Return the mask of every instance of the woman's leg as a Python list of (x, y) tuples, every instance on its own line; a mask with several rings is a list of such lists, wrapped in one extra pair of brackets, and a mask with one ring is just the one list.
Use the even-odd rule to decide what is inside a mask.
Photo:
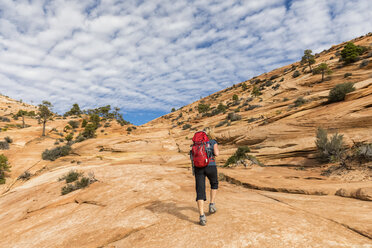
[(205, 178), (204, 169), (206, 168), (195, 168), (195, 174), (196, 192), (196, 199), (200, 215), (204, 215), (204, 201), (206, 200), (205, 183)]
[(217, 167), (215, 166), (208, 166), (206, 169), (206, 175), (208, 178), (210, 182), (211, 187), (210, 198), (209, 212), (211, 213), (215, 213), (217, 210), (215, 204), (215, 200), (218, 187), (218, 176)]

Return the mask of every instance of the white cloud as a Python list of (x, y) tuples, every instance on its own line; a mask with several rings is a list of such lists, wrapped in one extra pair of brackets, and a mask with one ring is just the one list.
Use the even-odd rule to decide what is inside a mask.
[(108, 104), (121, 107), (126, 111), (143, 110), (169, 110), (189, 103), (203, 96), (300, 58), (305, 48), (318, 52), (334, 44), (371, 32), (370, 12), (372, 5), (370, 0), (333, 0), (329, 1), (315, 0), (292, 1), (288, 10), (284, 0), (239, 1), (202, 1), (190, 2), (183, 0), (173, 2), (158, 0), (138, 2), (105, 0), (75, 1), (54, 0), (21, 1), (1, 0), (0, 5), (0, 85), (3, 93), (15, 98), (37, 103), (47, 98), (55, 104), (55, 111), (64, 112), (76, 101), (83, 107), (92, 107)]

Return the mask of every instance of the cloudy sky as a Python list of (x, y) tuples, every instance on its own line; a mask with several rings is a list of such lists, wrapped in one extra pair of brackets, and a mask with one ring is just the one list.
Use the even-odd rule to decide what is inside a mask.
[(86, 0), (82, 1), (52, 0), (0, 0), (0, 92), (15, 99), (35, 104), (47, 99), (54, 104), (54, 110), (64, 114), (76, 101), (83, 108), (91, 108), (109, 104), (121, 108), (125, 118), (135, 124), (142, 124), (170, 111), (172, 107), (178, 108), (221, 89), (300, 59), (305, 49), (311, 49), (317, 53), (333, 45), (370, 32), (371, 24), (372, 0), (248, 0), (244, 1), (180, 0), (175, 1), (157, 0)]

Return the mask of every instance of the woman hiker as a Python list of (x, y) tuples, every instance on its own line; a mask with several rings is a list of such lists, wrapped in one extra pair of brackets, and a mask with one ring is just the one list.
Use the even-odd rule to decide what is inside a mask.
[(194, 173), (195, 177), (196, 191), (196, 198), (197, 204), (199, 211), (200, 216), (200, 220), (199, 224), (203, 226), (206, 225), (206, 217), (204, 211), (204, 201), (206, 201), (205, 176), (207, 177), (210, 183), (211, 188), (210, 195), (209, 213), (212, 214), (216, 212), (217, 210), (215, 203), (215, 199), (218, 187), (218, 177), (217, 168), (216, 164), (215, 157), (219, 155), (219, 151), (217, 141), (215, 140), (215, 136), (213, 132), (210, 128), (206, 128), (202, 131), (208, 136), (209, 141), (206, 142), (208, 146), (206, 146), (209, 159), (208, 165), (204, 167), (199, 167), (193, 166)]

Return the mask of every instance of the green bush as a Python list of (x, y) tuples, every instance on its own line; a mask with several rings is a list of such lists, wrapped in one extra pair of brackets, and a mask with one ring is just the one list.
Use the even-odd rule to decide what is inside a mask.
[(262, 93), (261, 93), (259, 88), (255, 85), (252, 90), (251, 94), (256, 97), (260, 95), (262, 95)]
[(365, 51), (365, 48), (363, 47), (354, 45), (352, 42), (348, 42), (344, 47), (342, 51), (341, 50), (341, 55), (342, 59), (346, 64), (351, 63), (352, 63), (358, 60), (360, 55)]
[(238, 148), (234, 154), (230, 157), (228, 159), (225, 163), (225, 166), (228, 166), (230, 164), (234, 164), (240, 160), (246, 159), (247, 158), (247, 154), (246, 153), (250, 152), (250, 151), (249, 147), (245, 146), (240, 146), (242, 147), (238, 147)]
[(208, 104), (199, 103), (198, 107), (198, 111), (199, 113), (203, 113), (207, 112), (210, 108), (210, 105)]
[(295, 107), (301, 106), (302, 105), (306, 103), (306, 100), (301, 96), (297, 98), (294, 102)]
[(53, 161), (60, 157), (65, 156), (67, 156), (71, 151), (71, 147), (68, 145), (63, 145), (65, 146), (60, 146), (50, 150), (46, 149), (42, 154), (42, 159), (44, 160), (48, 160)]
[(94, 138), (95, 136), (96, 129), (96, 125), (92, 123), (88, 123), (85, 127), (85, 128), (82, 134), (84, 136), (82, 137), (89, 138)]
[[(88, 174), (88, 177), (83, 176), (83, 174), (82, 173), (78, 173), (74, 171), (73, 170), (72, 175), (69, 181), (71, 182), (66, 184), (68, 185), (63, 186), (61, 190), (61, 194), (64, 195), (76, 190), (83, 188), (84, 188), (97, 181), (97, 180), (94, 176), (94, 174)], [(68, 178), (66, 176), (65, 174), (64, 178)], [(80, 181), (79, 179), (80, 177)]]
[(185, 130), (191, 128), (191, 125), (190, 124), (186, 124), (184, 125), (183, 125), (182, 129)]
[(176, 110), (177, 109), (173, 108), (172, 107), (171, 112), (175, 112)]
[(65, 137), (66, 141), (70, 142), (68, 141), (72, 141), (73, 137), (73, 134), (71, 133), (66, 136)]
[(229, 112), (231, 113), (228, 113), (227, 118), (227, 120), (230, 120), (231, 122), (241, 120), (241, 116), (233, 112)]
[(279, 77), (279, 75), (275, 74), (276, 75), (272, 75), (270, 78), (270, 80), (273, 80)]
[(0, 141), (0, 150), (8, 150), (9, 148), (9, 143), (5, 141)]
[(351, 92), (355, 90), (353, 83), (348, 82), (348, 83), (337, 84), (334, 88), (331, 89), (329, 93), (328, 100), (329, 103), (343, 101), (345, 98), (346, 94)]
[(85, 128), (88, 123), (89, 122), (85, 119), (83, 119), (81, 127), (84, 128)]
[(59, 181), (61, 181), (65, 180), (67, 182), (65, 183), (70, 183), (75, 181), (79, 179), (78, 178), (83, 174), (81, 173), (80, 173), (74, 170), (70, 170), (69, 172), (60, 178), (59, 177)]
[(10, 119), (6, 117), (2, 116), (0, 116), (0, 121), (5, 122), (10, 122)]
[(8, 136), (7, 135), (4, 139), (8, 144), (9, 142), (9, 144), (13, 142), (13, 140)]
[(247, 84), (245, 82), (244, 83), (243, 82), (241, 86), (242, 86), (243, 91), (247, 90), (248, 88)]
[(16, 179), (21, 180), (25, 180), (23, 181), (29, 180), (32, 175), (31, 174), (29, 171), (25, 171)]
[(239, 99), (239, 98), (235, 93), (232, 98), (233, 101), (238, 101)]
[(78, 121), (74, 121), (72, 120), (67, 123), (74, 129), (79, 127), (79, 122)]
[(343, 135), (339, 135), (338, 133), (334, 134), (329, 140), (328, 137), (328, 133), (325, 129), (319, 128), (317, 130), (315, 143), (321, 159), (323, 160), (332, 161), (338, 161), (341, 157), (341, 155), (343, 151)]
[(218, 128), (216, 127), (220, 127), (228, 123), (228, 120), (224, 120), (220, 122), (214, 127)]
[(87, 139), (81, 134), (79, 134), (75, 139), (75, 143), (78, 143), (83, 141)]
[(10, 170), (10, 168), (7, 157), (5, 155), (1, 154), (0, 157), (0, 184), (4, 184), (6, 181), (5, 176), (5, 172), (9, 172)]
[(362, 68), (368, 65), (369, 64), (369, 60), (365, 59), (367, 60), (364, 60), (360, 63), (359, 68)]
[(352, 73), (345, 73), (344, 75), (344, 79), (345, 78), (352, 76)]
[(295, 78), (301, 75), (299, 71), (297, 70), (295, 71), (294, 72), (292, 75), (293, 78)]

